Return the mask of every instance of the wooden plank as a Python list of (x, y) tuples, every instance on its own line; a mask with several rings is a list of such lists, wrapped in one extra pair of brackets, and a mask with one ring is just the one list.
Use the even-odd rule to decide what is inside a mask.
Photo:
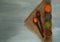
[[(51, 36), (47, 38), (46, 39), (45, 30), (46, 32), (44, 24), (45, 20), (45, 19), (44, 15), (45, 17), (44, 8), (46, 4), (47, 6), (46, 0), (43, 0), (35, 9), (34, 11), (33, 9), (33, 11), (28, 17), (25, 21), (26, 25), (31, 28), (29, 28), (29, 29), (35, 32), (42, 41), (43, 42), (52, 42), (52, 36)], [(41, 34), (42, 33), (40, 33), (38, 28), (37, 27), (33, 22), (33, 17), (36, 17), (36, 15), (35, 15), (37, 11), (40, 11), (41, 17), (40, 16), (41, 19), (44, 32), (43, 31), (44, 39)], [(52, 3), (51, 2), (51, 1), (47, 1), (48, 2)], [(52, 27), (51, 30), (52, 32)], [(40, 26), (41, 26), (41, 25), (40, 24)]]

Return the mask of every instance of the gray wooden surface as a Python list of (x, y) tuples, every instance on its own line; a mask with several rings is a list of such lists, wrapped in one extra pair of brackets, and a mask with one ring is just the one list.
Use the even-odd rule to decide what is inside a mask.
[[(28, 16), (36, 7), (41, 1), (42, 0), (0, 0), (0, 42), (41, 42), (41, 41), (36, 34), (33, 34), (35, 33), (31, 31), (24, 25), (24, 21)], [(53, 6), (52, 10), (53, 8), (52, 14), (53, 18), (52, 16), (53, 20), (52, 18), (53, 24), (53, 30), (52, 28), (53, 32), (53, 42), (60, 42), (60, 0), (52, 0), (52, 8)]]

